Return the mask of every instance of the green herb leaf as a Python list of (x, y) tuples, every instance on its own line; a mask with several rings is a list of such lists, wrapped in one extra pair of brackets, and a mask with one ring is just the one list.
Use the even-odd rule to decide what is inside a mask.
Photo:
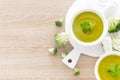
[(116, 65), (110, 66), (108, 70), (108, 72), (112, 74), (112, 76), (119, 76), (120, 74), (120, 67), (117, 63)]

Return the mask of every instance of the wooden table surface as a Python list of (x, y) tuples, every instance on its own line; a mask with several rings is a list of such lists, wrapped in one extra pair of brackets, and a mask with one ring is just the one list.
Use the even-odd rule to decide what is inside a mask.
[(62, 58), (60, 52), (64, 50), (68, 51), (68, 52), (72, 50), (72, 46), (68, 43), (67, 45), (62, 47), (58, 47), (58, 54), (55, 56), (53, 56), (48, 53), (48, 49), (55, 46), (54, 37), (55, 33), (64, 31), (64, 24), (61, 28), (55, 26), (54, 21), (57, 19), (62, 18), (64, 19), (67, 12), (70, 6), (73, 4), (74, 0), (0, 0), (0, 80), (96, 80), (94, 74), (94, 66), (97, 59), (98, 58), (88, 57), (90, 56), (81, 55), (81, 56), (78, 63), (76, 67), (81, 70), (79, 71), (82, 73), (78, 76), (74, 76), (72, 70), (66, 66), (61, 62)]

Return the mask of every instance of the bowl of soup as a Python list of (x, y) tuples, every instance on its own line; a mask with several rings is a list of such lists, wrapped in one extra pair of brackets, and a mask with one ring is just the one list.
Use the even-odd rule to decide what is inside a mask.
[(98, 59), (95, 65), (95, 75), (97, 80), (120, 80), (120, 52), (111, 52), (113, 51), (109, 52), (106, 53)]
[(72, 22), (69, 24), (71, 24), (70, 28), (71, 28), (72, 37), (73, 37), (75, 41), (82, 45), (90, 46), (95, 45), (102, 41), (106, 34), (107, 34), (108, 24), (107, 20), (103, 13), (100, 12), (96, 10), (90, 9), (85, 9), (77, 12), (76, 13), (73, 17)]

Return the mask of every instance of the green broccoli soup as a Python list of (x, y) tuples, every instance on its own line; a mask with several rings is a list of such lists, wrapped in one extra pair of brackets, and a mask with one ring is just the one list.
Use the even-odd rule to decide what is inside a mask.
[(98, 72), (100, 79), (101, 80), (120, 80), (120, 56), (115, 55), (112, 55), (105, 57), (100, 63), (98, 67)]
[(72, 29), (73, 27), (73, 32), (77, 39), (84, 42), (92, 42), (96, 40), (102, 35), (103, 31), (103, 22), (101, 18), (96, 13), (92, 12), (85, 12), (81, 13), (77, 16), (76, 17), (73, 22)]

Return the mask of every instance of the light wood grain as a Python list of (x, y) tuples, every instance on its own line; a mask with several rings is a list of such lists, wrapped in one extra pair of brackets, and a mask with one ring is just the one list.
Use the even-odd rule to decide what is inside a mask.
[(48, 53), (48, 49), (52, 47), (54, 47), (55, 43), (54, 42), (54, 35), (55, 33), (64, 31), (64, 25), (60, 28), (55, 26), (54, 21), (59, 18), (63, 18), (64, 19), (67, 12), (67, 11), (74, 1), (75, 0), (0, 0), (0, 80), (95, 80), (94, 71), (94, 66), (97, 59), (98, 58), (94, 58), (83, 55), (81, 55), (80, 59), (76, 67), (80, 69), (81, 73), (79, 76), (74, 76), (71, 69), (66, 66), (61, 62), (62, 58), (60, 54), (61, 50), (65, 50), (69, 52), (72, 48), (73, 47), (69, 44), (63, 47), (58, 47), (58, 55), (54, 56), (53, 56)]

